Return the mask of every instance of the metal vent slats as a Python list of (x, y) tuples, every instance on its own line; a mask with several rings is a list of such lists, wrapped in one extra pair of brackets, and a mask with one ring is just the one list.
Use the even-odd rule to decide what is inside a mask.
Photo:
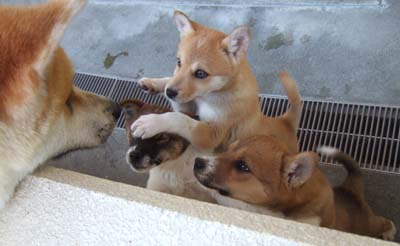
[[(400, 107), (319, 101), (311, 100), (304, 100), (302, 114), (298, 134), (301, 151), (314, 150), (319, 146), (324, 145), (335, 147), (349, 154), (359, 162), (362, 168), (393, 173), (400, 173)], [(74, 78), (75, 85), (84, 90), (108, 97), (116, 101), (132, 98), (140, 99), (146, 102), (169, 107), (168, 101), (161, 95), (151, 95), (143, 92), (133, 80), (124, 80), (81, 73), (77, 73)], [(284, 113), (288, 106), (287, 98), (264, 95), (260, 95), (260, 105), (263, 113), (271, 117), (278, 116)], [(118, 122), (118, 127), (123, 127), (124, 117), (123, 114)], [(322, 158), (322, 163), (331, 164), (326, 158)]]

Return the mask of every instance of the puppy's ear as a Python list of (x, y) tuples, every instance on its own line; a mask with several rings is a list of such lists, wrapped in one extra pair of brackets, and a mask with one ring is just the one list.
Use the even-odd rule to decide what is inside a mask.
[(289, 156), (284, 158), (283, 176), (284, 181), (285, 181), (289, 188), (295, 188), (300, 186), (306, 182), (310, 178), (315, 167), (318, 163), (319, 157), (316, 153), (312, 152), (303, 152), (305, 153), (300, 153), (293, 156)]
[(222, 46), (228, 55), (232, 58), (235, 63), (239, 63), (240, 62), (242, 58), (244, 58), (250, 42), (251, 36), (250, 28), (245, 26), (244, 26), (236, 28), (230, 35), (228, 35), (222, 42)]
[(120, 103), (120, 105), (125, 116), (125, 126), (126, 124), (127, 128), (130, 128), (130, 126), (137, 117), (138, 119), (139, 114), (139, 110), (146, 104), (142, 101), (138, 100), (125, 100)]
[(194, 26), (191, 20), (183, 13), (179, 11), (174, 11), (174, 19), (177, 27), (180, 33), (180, 37), (182, 38), (195, 31)]

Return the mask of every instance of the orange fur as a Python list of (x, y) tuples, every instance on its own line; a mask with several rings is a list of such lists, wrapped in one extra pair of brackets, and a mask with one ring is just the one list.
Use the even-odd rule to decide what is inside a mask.
[(4, 121), (10, 118), (10, 109), (21, 104), (26, 96), (26, 91), (22, 90), (28, 85), (26, 84), (31, 82), (33, 90), (37, 89), (39, 84), (39, 79), (35, 71), (29, 71), (29, 75), (30, 79), (23, 78), (24, 74), (22, 72), (32, 65), (39, 55), (41, 50), (47, 45), (47, 41), (63, 10), (62, 5), (58, 4), (49, 5), (45, 4), (29, 8), (7, 7), (3, 6), (0, 10), (1, 20), (0, 25), (0, 97), (2, 99), (0, 102), (0, 120)]
[[(218, 190), (231, 197), (252, 204), (262, 206), (275, 212), (281, 212), (288, 218), (305, 222), (315, 218), (316, 225), (358, 234), (393, 240), (395, 229), (394, 225), (391, 221), (374, 214), (364, 198), (364, 190), (358, 165), (349, 157), (340, 153), (335, 156), (335, 160), (342, 162), (348, 171), (348, 177), (342, 185), (332, 188), (325, 176), (318, 168), (319, 157), (315, 152), (291, 153), (286, 145), (279, 139), (273, 136), (263, 136), (260, 135), (241, 140), (234, 144), (225, 152), (209, 159), (202, 159), (207, 164), (195, 171), (195, 175), (201, 183), (210, 188)], [(239, 170), (237, 162), (242, 163)], [(243, 164), (248, 170), (243, 171)]]
[[(248, 28), (244, 27), (237, 28), (229, 35), (213, 29), (205, 27), (189, 19), (183, 13), (176, 11), (174, 14), (178, 27), (181, 32), (181, 39), (178, 49), (177, 55), (179, 62), (172, 78), (154, 79), (145, 78), (139, 82), (143, 87), (152, 92), (158, 92), (170, 89), (179, 92), (177, 96), (170, 100), (175, 104), (185, 104), (195, 102), (200, 121), (195, 121), (176, 113), (168, 113), (164, 116), (144, 116), (134, 123), (132, 127), (134, 136), (150, 137), (162, 131), (166, 131), (180, 135), (187, 139), (200, 150), (209, 151), (221, 151), (236, 139), (248, 137), (257, 134), (273, 134), (283, 139), (293, 153), (298, 150), (296, 133), (301, 109), (301, 99), (294, 80), (285, 72), (281, 73), (282, 83), (288, 94), (291, 107), (285, 115), (275, 118), (265, 118), (260, 109), (258, 95), (259, 91), (257, 82), (246, 59), (246, 51), (250, 36)], [(200, 79), (194, 76), (195, 72), (200, 69), (208, 74), (207, 78)]]
[(20, 6), (0, 6), (0, 149), (0, 185), (0, 209), (9, 200), (18, 182), (39, 165), (51, 158), (69, 151), (76, 149), (93, 147), (104, 142), (112, 132), (120, 112), (117, 104), (109, 99), (85, 92), (73, 86), (72, 81), (74, 72), (71, 62), (62, 49), (58, 45), (65, 29), (70, 20), (85, 4), (85, 0), (51, 0), (51, 2), (30, 7)]

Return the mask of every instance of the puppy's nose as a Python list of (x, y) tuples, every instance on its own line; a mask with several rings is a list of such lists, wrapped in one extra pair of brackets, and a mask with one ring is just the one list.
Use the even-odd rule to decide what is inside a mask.
[(116, 120), (120, 117), (121, 113), (121, 108), (119, 104), (115, 102), (113, 102), (113, 109), (112, 114), (113, 116)]
[(168, 98), (173, 99), (178, 95), (178, 94), (177, 90), (169, 88), (166, 89), (166, 94)]
[(129, 157), (132, 162), (136, 162), (136, 161), (140, 160), (141, 157), (140, 152), (136, 151), (132, 151), (129, 153)]
[(196, 157), (198, 158), (195, 159), (194, 170), (200, 171), (205, 169), (206, 165), (206, 161), (204, 159)]

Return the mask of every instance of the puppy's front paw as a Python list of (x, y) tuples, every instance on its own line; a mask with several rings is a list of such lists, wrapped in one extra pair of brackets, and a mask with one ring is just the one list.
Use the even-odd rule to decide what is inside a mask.
[(394, 241), (396, 233), (396, 228), (393, 222), (391, 220), (390, 222), (390, 229), (382, 233), (382, 239), (389, 241)]
[(153, 79), (144, 77), (138, 81), (139, 86), (145, 91), (149, 93), (154, 94), (160, 93), (158, 86), (157, 87), (157, 82)]
[(131, 125), (131, 132), (133, 133), (133, 137), (141, 138), (144, 139), (152, 137), (157, 134), (163, 132), (167, 131), (166, 130), (164, 122), (162, 122), (161, 115), (157, 114), (151, 114), (147, 115), (144, 115), (140, 117)]

